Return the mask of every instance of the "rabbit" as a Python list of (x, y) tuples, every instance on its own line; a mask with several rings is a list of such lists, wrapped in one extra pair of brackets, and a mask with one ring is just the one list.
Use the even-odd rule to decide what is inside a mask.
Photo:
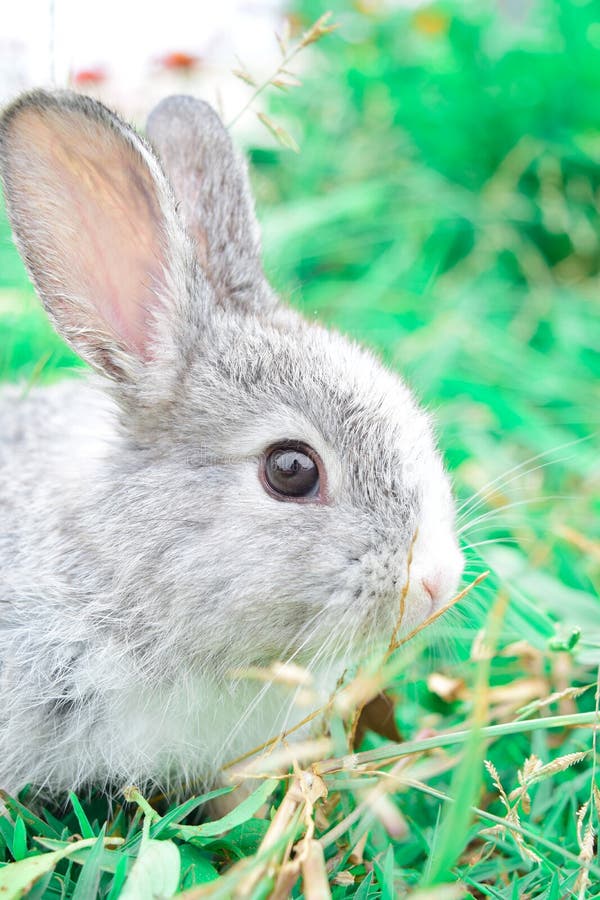
[(219, 116), (203, 101), (185, 95), (166, 98), (150, 113), (145, 139), (100, 102), (71, 92), (35, 90), (16, 99), (0, 119), (0, 165), (6, 205), (15, 240), (44, 308), (58, 333), (89, 366), (88, 372), (43, 387), (4, 386), (0, 393), (0, 788), (15, 793), (27, 783), (52, 794), (93, 786), (215, 784), (224, 762), (281, 731), (290, 719), (289, 691), (241, 677), (244, 669), (293, 659), (330, 685), (348, 660), (391, 635), (399, 615), (400, 596), (409, 582), (401, 628), (406, 634), (452, 597), (463, 571), (451, 484), (436, 444), (431, 419), (398, 375), (386, 368), (371, 352), (289, 308), (276, 297), (262, 271), (260, 239), (246, 168)]

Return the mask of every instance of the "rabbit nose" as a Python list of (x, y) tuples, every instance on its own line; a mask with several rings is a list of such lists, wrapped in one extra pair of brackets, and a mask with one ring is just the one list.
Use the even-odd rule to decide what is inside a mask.
[(448, 583), (440, 569), (429, 574), (421, 580), (422, 586), (431, 599), (434, 608), (445, 596), (448, 590)]

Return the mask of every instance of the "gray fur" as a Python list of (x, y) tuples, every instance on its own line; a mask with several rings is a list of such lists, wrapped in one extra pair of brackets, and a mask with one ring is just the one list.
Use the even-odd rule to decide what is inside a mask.
[[(211, 782), (224, 760), (254, 746), (284, 727), (290, 712), (289, 693), (231, 677), (232, 670), (292, 658), (314, 670), (328, 691), (348, 656), (390, 634), (397, 618), (410, 545), (415, 547), (403, 628), (410, 629), (453, 593), (463, 566), (454, 535), (454, 504), (428, 419), (401, 380), (360, 347), (277, 304), (261, 272), (259, 242), (245, 170), (213, 110), (193, 98), (170, 98), (150, 117), (149, 132), (181, 207), (178, 214), (171, 188), (149, 146), (99, 103), (73, 95), (36, 93), (23, 97), (4, 114), (0, 128), (2, 171), (8, 210), (18, 244), (45, 306), (59, 331), (100, 373), (29, 392), (7, 387), (0, 394), (0, 787), (14, 791), (28, 781), (55, 792), (87, 784)], [(153, 306), (147, 316), (130, 306), (131, 324), (107, 322), (101, 298), (81, 291), (95, 276), (60, 267), (68, 224), (48, 220), (49, 211), (68, 216), (68, 206), (27, 183), (27, 171), (37, 164), (35, 140), (24, 147), (18, 125), (20, 113), (44, 117), (49, 109), (69, 116), (68, 132), (92, 155), (100, 126), (116, 138), (110, 149), (134, 164), (133, 182), (154, 185), (155, 197), (146, 203), (162, 269), (153, 268)], [(256, 473), (263, 450), (282, 438), (303, 440), (318, 450), (327, 471), (328, 503), (280, 503), (265, 492)], [(422, 583), (434, 574), (439, 585), (433, 602)], [(102, 254), (103, 241), (83, 252)]]

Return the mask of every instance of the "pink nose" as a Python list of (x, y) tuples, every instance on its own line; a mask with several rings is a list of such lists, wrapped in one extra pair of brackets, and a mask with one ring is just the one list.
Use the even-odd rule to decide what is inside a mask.
[(433, 603), (437, 603), (442, 599), (446, 592), (446, 581), (441, 571), (436, 571), (431, 573), (426, 577), (422, 579), (422, 586), (430, 597)]

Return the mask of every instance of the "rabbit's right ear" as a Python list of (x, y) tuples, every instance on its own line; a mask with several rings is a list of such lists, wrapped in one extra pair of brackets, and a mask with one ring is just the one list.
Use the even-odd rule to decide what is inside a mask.
[(271, 310), (277, 303), (262, 271), (260, 237), (245, 163), (234, 147), (229, 134), (216, 112), (206, 103), (191, 96), (175, 95), (163, 99), (150, 114), (145, 133), (156, 150), (175, 193), (179, 211), (189, 234), (195, 242), (198, 258), (210, 282), (218, 302), (225, 306), (232, 306), (243, 312), (259, 313)]
[(48, 313), (60, 333), (82, 357), (113, 378), (125, 380), (153, 359), (171, 352), (172, 333), (186, 308), (188, 317), (198, 314), (189, 304), (190, 285), (195, 273), (192, 246), (177, 215), (174, 198), (157, 160), (136, 133), (100, 103), (73, 93), (36, 91), (19, 98), (0, 118), (0, 165), (8, 213), (22, 257)]

